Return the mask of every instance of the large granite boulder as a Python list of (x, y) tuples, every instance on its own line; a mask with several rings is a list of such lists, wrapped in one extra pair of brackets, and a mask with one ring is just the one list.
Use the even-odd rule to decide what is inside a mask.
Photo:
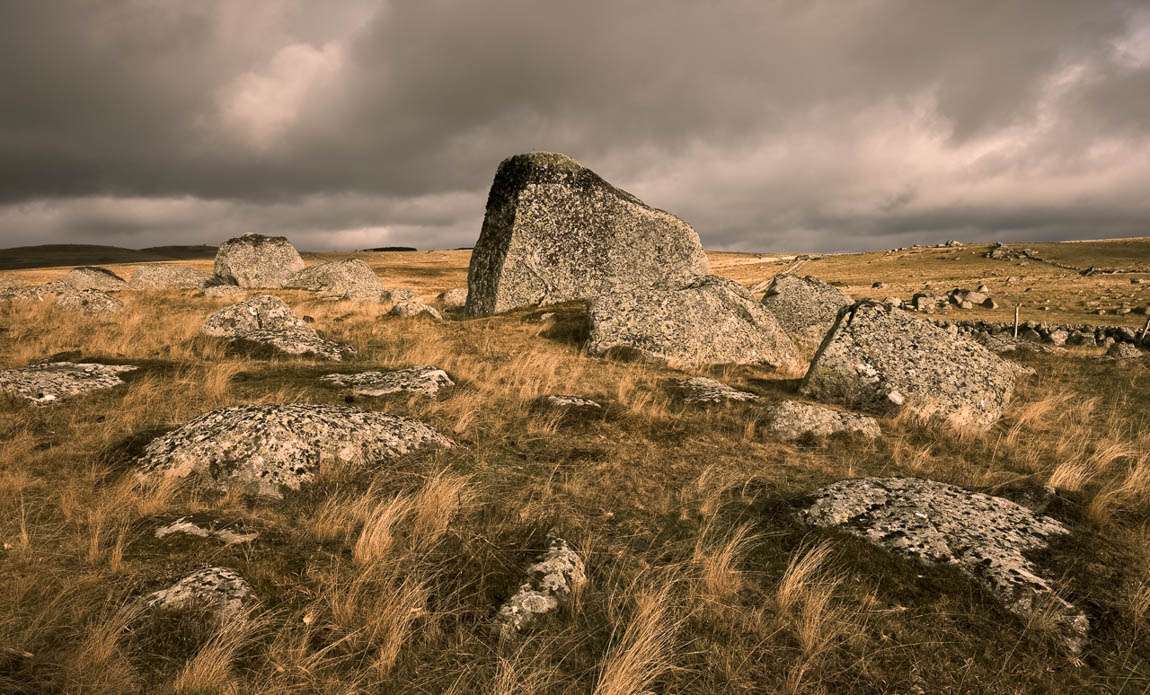
[(451, 447), (451, 441), (420, 421), (342, 406), (304, 404), (285, 405), (247, 405), (211, 411), (152, 441), (137, 461), (137, 476), (143, 480), (167, 477), (183, 478), (194, 475), (213, 488), (240, 485), (264, 496), (279, 496), (281, 486), (294, 490), (313, 480), (320, 468), (327, 465), (372, 466), (429, 447)]
[(853, 300), (841, 290), (810, 276), (803, 277), (787, 274), (775, 275), (761, 302), (776, 318), (781, 326), (799, 343), (817, 345), (834, 324), (840, 309), (851, 304)]
[(47, 405), (63, 399), (81, 395), (95, 391), (113, 388), (124, 383), (120, 376), (123, 373), (136, 370), (136, 365), (109, 365), (94, 363), (53, 362), (33, 365), (26, 367), (0, 370), (0, 391), (29, 400), (38, 405)]
[(240, 237), (227, 240), (218, 249), (214, 264), (214, 274), (221, 282), (251, 288), (280, 288), (294, 275), (306, 267), (297, 250), (285, 237), (248, 234)]
[(863, 300), (841, 312), (834, 326), (815, 355), (801, 387), (802, 393), (813, 398), (882, 413), (909, 406), (922, 412), (943, 416), (956, 423), (986, 428), (999, 419), (1013, 392), (1020, 369), (973, 341), (945, 330), (891, 306)]
[(553, 153), (535, 153), (513, 156), (500, 164), (489, 194), (483, 228), (471, 257), (468, 280), (467, 313), (482, 316), (519, 307), (590, 298), (634, 287), (681, 286), (708, 272), (708, 261), (694, 229), (676, 216), (650, 207), (632, 195), (614, 187), (570, 157)]
[(283, 287), (309, 290), (341, 298), (370, 298), (378, 300), (384, 288), (374, 271), (361, 259), (348, 259), (323, 263), (303, 269), (286, 280)]
[(128, 284), (125, 280), (113, 272), (102, 267), (90, 266), (80, 266), (72, 269), (62, 278), (62, 282), (78, 290), (94, 289), (104, 291), (117, 291), (127, 288)]
[(277, 353), (336, 361), (342, 360), (345, 354), (355, 353), (354, 348), (324, 339), (304, 321), (296, 316), (288, 305), (278, 298), (268, 295), (256, 295), (241, 303), (224, 308), (210, 315), (199, 331), (201, 335), (228, 339), (239, 348), (260, 347), (268, 348)]
[(145, 290), (190, 289), (202, 289), (208, 286), (212, 279), (211, 275), (196, 268), (167, 264), (149, 264), (137, 268), (130, 277), (129, 285), (132, 289)]
[(681, 288), (649, 288), (608, 294), (595, 299), (590, 306), (591, 331), (588, 346), (589, 354), (599, 356), (615, 354), (641, 357), (667, 363), (672, 366), (701, 366), (715, 364), (748, 364), (765, 366), (788, 372), (798, 369), (800, 364), (796, 347), (770, 312), (752, 298), (750, 293), (735, 282), (714, 276), (707, 276)]
[(837, 482), (818, 491), (812, 505), (800, 514), (806, 522), (816, 526), (840, 529), (894, 552), (928, 564), (952, 566), (974, 579), (1013, 612), (1027, 618), (1035, 611), (1051, 611), (1067, 645), (1076, 652), (1084, 643), (1089, 624), (1084, 613), (1058, 596), (1047, 580), (1037, 575), (1037, 568), (1026, 555), (1046, 548), (1051, 538), (1071, 533), (1063, 524), (1005, 499), (968, 491), (948, 484), (912, 478), (868, 478)]

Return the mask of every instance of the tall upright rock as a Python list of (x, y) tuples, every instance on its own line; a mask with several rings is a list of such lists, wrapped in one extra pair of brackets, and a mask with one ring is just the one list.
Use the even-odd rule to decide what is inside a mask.
[(534, 153), (512, 156), (500, 164), (490, 191), (483, 228), (470, 260), (467, 314), (486, 315), (519, 307), (593, 298), (613, 292), (658, 286), (681, 287), (708, 273), (709, 265), (697, 234), (689, 224), (666, 212), (649, 207), (634, 196), (615, 187), (568, 156), (554, 153)]
[(280, 288), (296, 273), (304, 269), (305, 265), (299, 253), (285, 237), (247, 234), (240, 237), (229, 239), (219, 247), (214, 264), (214, 274), (221, 282), (249, 288)]

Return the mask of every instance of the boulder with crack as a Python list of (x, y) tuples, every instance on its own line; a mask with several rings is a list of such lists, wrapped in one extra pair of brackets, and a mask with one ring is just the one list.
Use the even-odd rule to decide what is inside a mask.
[(39, 405), (46, 405), (63, 399), (118, 386), (124, 383), (120, 375), (138, 368), (131, 365), (111, 365), (91, 363), (53, 362), (20, 368), (0, 370), (0, 391), (30, 400)]
[(259, 602), (250, 584), (234, 570), (222, 567), (208, 567), (190, 574), (168, 588), (154, 592), (145, 597), (144, 602), (147, 607), (163, 610), (210, 610), (222, 618), (237, 617), (247, 608)]
[(697, 367), (715, 364), (743, 364), (764, 366), (788, 373), (799, 369), (801, 365), (796, 346), (771, 313), (753, 298), (748, 291), (733, 281), (709, 275), (683, 288), (651, 288), (608, 294), (595, 299), (589, 308), (591, 327), (588, 351), (592, 356), (637, 356), (677, 366)]
[(266, 236), (258, 234), (249, 234), (227, 240), (219, 247), (214, 263), (214, 274), (221, 283), (236, 285), (247, 288), (282, 288), (289, 278), (306, 267), (298, 252), (286, 238), (281, 236)]
[(1064, 644), (1077, 653), (1086, 640), (1089, 623), (1083, 612), (1057, 595), (1049, 580), (1037, 575), (1037, 568), (1026, 555), (1047, 548), (1050, 539), (1071, 533), (1063, 524), (1003, 498), (972, 492), (948, 484), (912, 478), (869, 478), (837, 482), (818, 491), (812, 505), (800, 514), (811, 525), (840, 529), (896, 553), (928, 564), (951, 566), (968, 575), (1013, 612), (1025, 618), (1037, 611), (1052, 612)]
[(789, 274), (780, 274), (775, 276), (765, 293), (762, 303), (775, 317), (784, 330), (801, 344), (816, 346), (835, 323), (839, 311), (853, 302), (852, 298), (838, 288), (810, 276), (801, 277)]
[(145, 290), (190, 289), (202, 289), (208, 286), (212, 279), (211, 275), (198, 269), (185, 266), (166, 264), (149, 264), (137, 268), (130, 277), (129, 285), (132, 289)]
[(321, 292), (324, 296), (348, 299), (358, 299), (365, 298), (378, 299), (384, 289), (377, 275), (362, 259), (347, 259), (318, 264), (304, 269), (293, 275), (285, 281), (284, 287)]
[(699, 405), (711, 405), (732, 402), (738, 402), (753, 401), (759, 398), (756, 394), (735, 389), (714, 379), (702, 376), (671, 380), (670, 386), (673, 391), (679, 394), (684, 403)]
[(437, 397), (441, 389), (452, 387), (454, 383), (446, 372), (438, 368), (427, 366), (417, 366), (408, 368), (380, 371), (371, 371), (348, 374), (329, 374), (321, 377), (320, 380), (346, 389), (354, 395), (368, 397), (378, 397), (398, 393), (416, 394), (432, 398)]
[(247, 405), (211, 411), (150, 442), (136, 463), (137, 475), (141, 480), (195, 476), (210, 486), (220, 488), (235, 484), (253, 490), (258, 495), (279, 496), (281, 487), (295, 490), (313, 480), (320, 468), (327, 465), (371, 467), (426, 448), (451, 447), (451, 441), (423, 423), (412, 419), (334, 405), (295, 404), (287, 405)]
[(815, 399), (839, 403), (869, 411), (888, 412), (910, 404), (921, 412), (937, 414), (953, 421), (985, 429), (999, 419), (1014, 390), (1016, 379), (1023, 371), (975, 342), (947, 331), (899, 309), (864, 300), (843, 311), (816, 354), (802, 383), (801, 392)]
[(467, 312), (472, 315), (486, 315), (526, 306), (567, 302), (640, 287), (684, 285), (707, 273), (710, 266), (694, 229), (675, 215), (650, 207), (634, 196), (615, 187), (571, 158), (557, 153), (538, 152), (513, 156), (500, 163), (490, 190), (482, 230), (471, 257), (468, 276)]
[(881, 430), (875, 418), (860, 414), (840, 411), (826, 406), (789, 400), (769, 408), (766, 429), (775, 436), (785, 441), (794, 441), (805, 437), (822, 438), (841, 433), (856, 434), (873, 439), (881, 435)]
[(540, 617), (556, 611), (570, 599), (587, 581), (584, 564), (581, 558), (563, 539), (549, 536), (547, 552), (527, 568), (527, 579), (513, 596), (499, 609), (496, 620), (500, 637), (508, 640)]
[(101, 267), (93, 266), (81, 266), (71, 269), (60, 281), (78, 290), (94, 289), (104, 291), (118, 291), (128, 288), (128, 283), (116, 273)]

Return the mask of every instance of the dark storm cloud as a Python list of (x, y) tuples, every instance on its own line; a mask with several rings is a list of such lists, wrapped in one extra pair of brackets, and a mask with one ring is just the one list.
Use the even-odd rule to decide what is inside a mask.
[(507, 154), (536, 149), (564, 150), (650, 202), (686, 217), (713, 248), (869, 248), (945, 238), (1060, 238), (1150, 232), (1150, 15), (1135, 2), (993, 2), (927, 3), (915, 1), (816, 2), (588, 0), (580, 3), (468, 0), (181, 2), (0, 2), (0, 242), (84, 241), (135, 245), (213, 241), (244, 231), (284, 232), (311, 248), (406, 244), (455, 247), (475, 240), (493, 167)]

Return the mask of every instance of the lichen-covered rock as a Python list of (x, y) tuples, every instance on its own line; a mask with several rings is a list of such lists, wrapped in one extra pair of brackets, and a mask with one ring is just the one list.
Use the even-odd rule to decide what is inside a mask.
[(603, 408), (599, 403), (591, 399), (580, 396), (568, 394), (553, 394), (543, 396), (537, 399), (536, 404), (540, 408), (555, 410), (562, 410), (566, 411), (571, 410), (599, 411)]
[(586, 299), (635, 287), (683, 285), (708, 272), (708, 261), (694, 229), (674, 215), (649, 207), (634, 196), (612, 186), (574, 160), (562, 154), (536, 152), (511, 157), (500, 163), (488, 197), (485, 219), (469, 265), (467, 310), (470, 315), (486, 315), (520, 307)]
[(796, 401), (784, 401), (770, 408), (768, 415), (767, 430), (780, 439), (787, 441), (797, 440), (806, 437), (823, 438), (839, 433), (857, 434), (872, 439), (881, 435), (881, 430), (877, 421), (872, 417), (860, 414), (841, 411), (821, 405)]
[(468, 289), (464, 287), (462, 288), (453, 288), (443, 292), (438, 296), (438, 300), (445, 309), (452, 310), (459, 310), (464, 308), (467, 301)]
[(78, 290), (94, 289), (104, 291), (118, 291), (127, 288), (128, 284), (125, 280), (113, 272), (104, 268), (95, 266), (80, 266), (72, 269), (62, 278), (62, 282)]
[(758, 396), (752, 393), (735, 389), (714, 379), (703, 377), (693, 377), (681, 379), (672, 380), (671, 389), (679, 394), (684, 403), (704, 405), (719, 404), (729, 402), (741, 402), (758, 400)]
[(433, 398), (437, 396), (442, 389), (454, 386), (453, 382), (445, 371), (431, 366), (418, 366), (414, 367), (383, 371), (371, 371), (348, 374), (330, 374), (323, 376), (319, 380), (347, 389), (354, 395), (369, 397), (376, 397), (399, 393), (415, 394)]
[(522, 584), (519, 589), (499, 610), (497, 616), (498, 632), (502, 638), (509, 639), (540, 617), (557, 610), (570, 599), (571, 595), (587, 582), (583, 560), (562, 538), (549, 537), (548, 550), (538, 560), (527, 568), (527, 581)]
[(865, 410), (887, 412), (909, 405), (923, 412), (937, 414), (956, 422), (986, 428), (999, 419), (1013, 392), (1019, 370), (976, 342), (956, 335), (898, 309), (873, 302), (863, 301), (843, 310), (812, 361), (801, 388), (801, 393), (819, 400), (840, 403)]
[(130, 277), (129, 285), (132, 289), (145, 290), (190, 289), (203, 289), (213, 280), (211, 275), (198, 269), (184, 266), (165, 264), (149, 264), (137, 268)]
[(284, 281), (284, 287), (308, 290), (349, 299), (371, 298), (378, 299), (383, 289), (378, 277), (372, 269), (363, 261), (357, 258), (328, 262), (305, 268)]
[(346, 356), (353, 355), (356, 351), (354, 347), (328, 340), (320, 336), (311, 327), (294, 327), (277, 330), (261, 329), (248, 331), (230, 339), (232, 345), (244, 350), (249, 349), (258, 353), (260, 348), (267, 348), (284, 355), (332, 361), (342, 361)]
[(430, 306), (417, 301), (400, 301), (393, 306), (389, 312), (389, 315), (394, 316), (412, 318), (410, 317), (426, 316), (438, 321), (442, 321), (442, 316), (438, 310)]
[(211, 411), (152, 441), (137, 461), (137, 476), (142, 479), (197, 476), (210, 485), (220, 487), (235, 484), (249, 488), (262, 496), (279, 496), (281, 486), (294, 490), (312, 480), (322, 465), (372, 466), (427, 447), (450, 447), (452, 442), (420, 421), (340, 406), (305, 404), (286, 405), (249, 405)]
[(223, 523), (216, 519), (199, 515), (194, 515), (190, 517), (180, 517), (156, 528), (153, 535), (158, 539), (173, 537), (188, 536), (207, 539), (215, 539), (226, 545), (249, 543), (257, 539), (260, 535), (258, 531), (252, 530), (242, 523)]
[(833, 325), (840, 310), (854, 301), (840, 289), (809, 276), (803, 277), (787, 274), (775, 275), (762, 300), (762, 304), (773, 314), (780, 324), (797, 342), (816, 345)]
[(285, 237), (248, 234), (240, 237), (227, 240), (218, 249), (214, 264), (214, 274), (221, 282), (248, 288), (279, 288), (296, 273), (304, 269), (305, 265), (298, 252)]
[(743, 288), (732, 281), (709, 275), (683, 288), (650, 288), (604, 295), (594, 300), (590, 307), (591, 330), (588, 351), (592, 355), (601, 356), (618, 353), (662, 361), (672, 366), (702, 366), (714, 364), (752, 364), (775, 368), (787, 372), (799, 369), (800, 363), (796, 347), (773, 316)]
[(144, 600), (146, 606), (163, 610), (210, 610), (225, 618), (237, 616), (250, 606), (256, 604), (258, 600), (250, 584), (232, 569), (220, 567), (208, 567), (195, 572), (180, 580), (170, 587), (150, 594)]
[(1025, 617), (1036, 611), (1053, 609), (1065, 643), (1076, 652), (1084, 643), (1089, 624), (1083, 612), (1057, 596), (1048, 580), (1037, 575), (1035, 566), (1026, 554), (1046, 548), (1050, 538), (1070, 533), (1064, 525), (1010, 501), (937, 482), (911, 478), (870, 478), (837, 482), (818, 491), (814, 503), (801, 514), (806, 522), (820, 527), (839, 528), (889, 550), (929, 564), (953, 566), (974, 579), (1012, 611)]
[(123, 302), (101, 290), (95, 289), (86, 289), (82, 290), (64, 291), (57, 294), (54, 302), (57, 307), (69, 311), (91, 316), (120, 313), (124, 307)]
[(201, 328), (200, 333), (207, 336), (233, 338), (258, 330), (276, 331), (297, 328), (306, 328), (306, 323), (295, 315), (290, 306), (278, 298), (270, 295), (258, 295), (249, 298), (241, 303), (224, 308), (210, 315)]
[(117, 386), (124, 383), (120, 375), (138, 368), (130, 365), (111, 365), (87, 363), (56, 362), (33, 365), (22, 368), (0, 370), (0, 391), (30, 400), (39, 405), (46, 405), (63, 399)]
[(1132, 344), (1124, 342), (1116, 342), (1107, 349), (1106, 356), (1115, 359), (1136, 359), (1143, 357), (1143, 352), (1136, 346)]
[(11, 301), (22, 302), (43, 301), (48, 297), (54, 295), (59, 292), (59, 283), (51, 285), (17, 286), (12, 286), (0, 288), (0, 301)]

